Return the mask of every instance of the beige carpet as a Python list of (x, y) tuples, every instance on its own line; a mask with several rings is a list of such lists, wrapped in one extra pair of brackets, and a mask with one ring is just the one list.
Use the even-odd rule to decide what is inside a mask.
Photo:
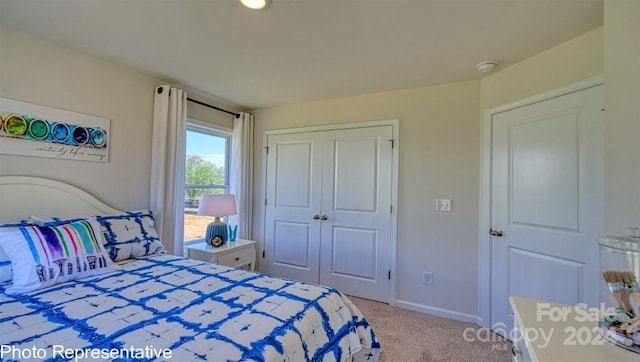
[(381, 362), (465, 361), (511, 361), (511, 343), (492, 333), (474, 324), (462, 322), (390, 306), (386, 304), (350, 296), (349, 298), (357, 305), (374, 330), (382, 346)]

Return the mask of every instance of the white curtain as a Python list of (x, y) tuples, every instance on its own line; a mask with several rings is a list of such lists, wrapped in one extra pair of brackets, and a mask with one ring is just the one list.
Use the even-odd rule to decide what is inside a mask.
[(253, 212), (253, 150), (254, 118), (253, 114), (241, 112), (239, 117), (235, 117), (233, 130), (232, 141), (230, 183), (230, 193), (236, 195), (237, 215), (230, 218), (230, 224), (238, 224), (238, 232), (237, 237), (243, 239), (252, 239)]
[(150, 208), (156, 217), (156, 228), (161, 240), (168, 252), (177, 255), (183, 255), (184, 193), (184, 178), (186, 143), (187, 94), (182, 90), (164, 85), (157, 87), (155, 92), (153, 130), (150, 193)]

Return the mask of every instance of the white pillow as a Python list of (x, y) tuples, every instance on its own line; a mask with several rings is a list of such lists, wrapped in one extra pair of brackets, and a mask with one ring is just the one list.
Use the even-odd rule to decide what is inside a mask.
[[(11, 262), (9, 258), (4, 251), (4, 250), (0, 245), (0, 284), (6, 283), (11, 281), (13, 277)], [(23, 226), (34, 225), (30, 222), (26, 220), (14, 223), (0, 225), (0, 227)]]
[(99, 225), (94, 218), (57, 226), (41, 227), (37, 226), (5, 227), (0, 227), (0, 244), (11, 261), (13, 272), (13, 284), (4, 290), (6, 294), (17, 294), (32, 291), (68, 281), (101, 274), (117, 270), (105, 251)]
[(11, 262), (9, 258), (4, 251), (4, 250), (1, 246), (0, 249), (0, 284), (3, 283), (7, 282), (12, 280), (13, 276), (12, 268), (11, 266)]

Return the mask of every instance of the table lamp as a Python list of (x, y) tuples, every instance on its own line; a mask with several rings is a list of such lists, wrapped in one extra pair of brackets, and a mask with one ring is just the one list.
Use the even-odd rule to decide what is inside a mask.
[(235, 195), (225, 194), (203, 194), (201, 197), (198, 210), (198, 215), (215, 216), (214, 221), (208, 224), (205, 238), (205, 242), (216, 247), (225, 243), (228, 239), (227, 225), (222, 219), (223, 216), (234, 215), (237, 213)]

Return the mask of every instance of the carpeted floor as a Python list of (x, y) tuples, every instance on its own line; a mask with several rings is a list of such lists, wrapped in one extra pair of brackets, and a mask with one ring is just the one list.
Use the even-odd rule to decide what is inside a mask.
[(379, 361), (384, 362), (467, 361), (489, 361), (494, 362), (511, 361), (511, 343), (497, 335), (474, 324), (462, 322), (390, 306), (386, 304), (350, 296), (349, 298), (356, 304), (370, 324), (380, 341), (383, 351)]

